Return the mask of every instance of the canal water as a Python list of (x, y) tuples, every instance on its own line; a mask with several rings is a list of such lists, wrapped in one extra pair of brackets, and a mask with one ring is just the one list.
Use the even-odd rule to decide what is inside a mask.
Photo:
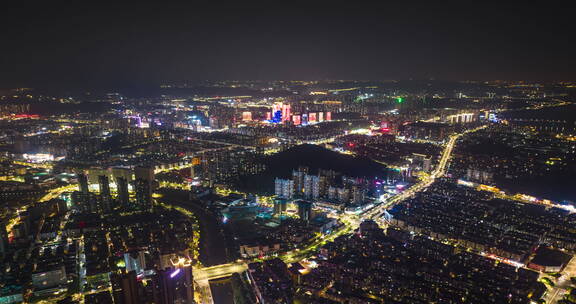
[[(201, 202), (189, 200), (188, 192), (181, 190), (163, 189), (159, 192), (163, 194), (162, 200), (172, 205), (177, 205), (185, 208), (194, 213), (198, 219), (200, 227), (200, 260), (204, 266), (209, 266), (223, 264), (229, 262), (228, 257), (226, 242), (221, 224), (210, 212), (204, 209)], [(233, 291), (229, 280), (217, 280), (209, 282), (215, 304), (221, 304), (234, 303), (233, 298)]]

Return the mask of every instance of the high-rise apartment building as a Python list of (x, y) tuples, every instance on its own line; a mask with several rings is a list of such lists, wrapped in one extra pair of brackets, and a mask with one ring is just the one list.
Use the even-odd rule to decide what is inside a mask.
[(312, 212), (312, 203), (308, 201), (300, 200), (297, 202), (298, 210), (298, 214), (301, 220), (308, 222), (311, 220)]
[(287, 199), (290, 199), (294, 197), (294, 184), (293, 180), (287, 179), (282, 179), (276, 178), (275, 183), (275, 192), (276, 196)]
[(116, 184), (118, 196), (118, 200), (121, 206), (125, 207), (129, 205), (129, 195), (128, 182), (126, 178), (122, 177), (116, 177)]
[(100, 205), (101, 209), (100, 211), (106, 212), (110, 212), (112, 209), (112, 198), (110, 189), (109, 180), (107, 175), (102, 175), (98, 176), (98, 181), (100, 193)]
[(112, 273), (110, 277), (112, 288), (112, 293), (115, 304), (137, 304), (142, 303), (141, 298), (139, 294), (139, 288), (137, 279), (137, 275), (135, 271), (129, 271), (126, 273)]
[(162, 270), (158, 270), (156, 275), (152, 278), (153, 290), (153, 295), (154, 303), (159, 304), (194, 304), (194, 298), (192, 267), (188, 266), (187, 267), (169, 268)]
[(154, 175), (154, 169), (150, 167), (137, 167), (134, 169), (135, 179), (134, 184), (134, 188), (136, 195), (136, 203), (139, 208), (146, 209), (150, 209), (152, 206), (152, 198)]

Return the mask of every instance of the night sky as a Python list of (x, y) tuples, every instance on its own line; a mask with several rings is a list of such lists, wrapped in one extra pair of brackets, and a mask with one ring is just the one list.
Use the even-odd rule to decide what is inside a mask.
[(42, 6), (30, 2), (29, 6), (3, 7), (0, 22), (0, 88), (19, 86), (46, 87), (118, 87), (140, 85), (157, 85), (163, 82), (230, 79), (369, 79), (373, 80), (400, 79), (486, 80), (495, 79), (551, 81), (576, 79), (576, 59), (574, 47), (574, 24), (568, 8), (519, 7), (498, 5), (472, 4), (457, 6), (407, 6), (334, 8), (335, 2), (320, 6), (285, 7), (271, 3), (266, 7), (206, 7), (191, 3), (187, 5), (144, 5), (74, 6), (69, 4), (58, 7), (55, 2)]

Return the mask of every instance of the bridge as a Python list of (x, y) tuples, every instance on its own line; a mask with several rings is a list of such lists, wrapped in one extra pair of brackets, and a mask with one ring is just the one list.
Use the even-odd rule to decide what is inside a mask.
[(193, 270), (195, 280), (213, 280), (228, 277), (235, 273), (239, 273), (244, 271), (248, 269), (247, 263), (243, 262), (237, 262), (235, 263), (222, 264), (218, 265), (209, 267), (195, 268)]

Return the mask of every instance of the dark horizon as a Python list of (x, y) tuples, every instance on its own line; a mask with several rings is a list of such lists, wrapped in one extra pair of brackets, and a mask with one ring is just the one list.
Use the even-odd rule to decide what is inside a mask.
[(572, 55), (571, 25), (567, 10), (508, 6), (412, 6), (358, 7), (346, 9), (309, 8), (263, 8), (245, 7), (203, 8), (192, 4), (164, 5), (122, 5), (95, 7), (40, 5), (6, 7), (7, 16), (1, 20), (4, 40), (0, 60), (3, 70), (0, 79), (0, 87), (52, 87), (69, 88), (154, 86), (168, 82), (235, 79), (253, 80), (394, 79), (479, 80), (571, 81), (576, 79), (576, 62)]

